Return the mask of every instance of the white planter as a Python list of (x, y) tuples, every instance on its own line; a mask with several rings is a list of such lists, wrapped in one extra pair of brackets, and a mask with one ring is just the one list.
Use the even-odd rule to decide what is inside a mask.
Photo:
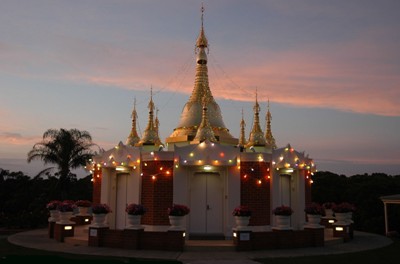
[(89, 207), (78, 207), (78, 215), (83, 216), (87, 216), (89, 215), (88, 211)]
[(71, 212), (59, 212), (60, 219), (59, 217), (59, 220), (55, 223), (60, 224), (71, 224), (75, 223), (70, 220), (72, 218), (73, 214), (72, 210)]
[(275, 224), (274, 229), (281, 230), (290, 230), (292, 229), (290, 225), (290, 216), (284, 215), (275, 215)]
[(322, 228), (325, 226), (320, 225), (321, 219), (321, 215), (317, 215), (307, 214), (307, 220), (308, 220), (305, 226), (303, 227), (312, 228)]
[(250, 220), (250, 216), (235, 216), (236, 228), (236, 230), (243, 230), (248, 229), (249, 222)]
[(350, 225), (351, 221), (350, 223), (349, 217), (349, 213), (335, 213), (335, 217), (336, 221), (334, 224), (335, 225)]
[(185, 216), (169, 216), (170, 226), (169, 230), (185, 230), (184, 223)]
[(141, 219), (142, 215), (131, 215), (129, 214), (127, 215), (128, 219), (128, 224), (126, 228), (129, 229), (142, 229), (143, 227), (141, 225)]
[(59, 221), (60, 217), (60, 213), (59, 215), (60, 212), (57, 210), (49, 210), (50, 216), (48, 219), (48, 222), (55, 222)]
[(107, 214), (93, 214), (92, 224), (89, 226), (94, 227), (106, 227), (108, 226), (106, 222), (106, 218)]

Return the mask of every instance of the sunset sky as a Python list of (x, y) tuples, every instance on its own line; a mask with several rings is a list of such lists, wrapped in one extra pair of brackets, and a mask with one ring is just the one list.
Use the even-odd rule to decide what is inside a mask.
[(48, 128), (87, 130), (102, 148), (108, 149), (126, 140), (131, 128), (131, 113), (135, 97), (138, 114), (138, 133), (143, 132), (148, 120), (147, 104), (152, 86), (154, 103), (159, 110), (160, 134), (163, 143), (178, 124), (180, 113), (193, 88), (195, 68), (194, 46), (201, 24), (201, 4), (205, 6), (204, 27), (210, 45), (208, 57), (210, 88), (221, 109), (225, 125), (235, 137), (239, 137), (241, 112), (243, 108), (248, 136), (252, 123), (252, 109), (257, 89), (261, 112), (261, 123), (264, 130), (268, 98), (272, 115), (272, 131), (278, 146), (283, 147), (290, 143), (292, 147), (307, 154), (314, 159), (318, 170), (348, 175), (379, 172), (400, 176), (400, 0), (216, 0), (212, 1), (180, 0), (0, 0), (0, 168), (15, 171), (21, 170), (32, 176), (42, 169), (41, 162), (26, 164), (27, 153)]

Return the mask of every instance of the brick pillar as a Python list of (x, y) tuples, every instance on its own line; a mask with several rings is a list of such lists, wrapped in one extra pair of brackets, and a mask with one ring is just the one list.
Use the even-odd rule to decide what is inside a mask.
[(233, 237), (233, 241), (237, 251), (243, 251), (252, 250), (252, 231), (240, 231), (240, 230), (233, 231), (234, 233)]
[(75, 224), (61, 224), (55, 223), (54, 230), (54, 237), (57, 241), (62, 242), (64, 242), (64, 238), (67, 237), (73, 237), (74, 235), (74, 228)]
[(54, 233), (55, 223), (57, 222), (49, 222), (48, 225), (48, 237), (50, 238), (54, 238)]
[[(156, 161), (150, 161), (142, 162), (142, 168), (143, 176), (141, 177), (142, 185), (141, 202), (148, 211), (142, 216), (142, 224), (155, 225), (169, 225), (169, 220), (167, 210), (173, 203), (173, 173), (172, 175), (173, 160), (163, 161), (158, 160)], [(159, 169), (163, 167), (163, 171)]]
[(260, 162), (241, 162), (240, 166), (241, 184), (241, 205), (247, 205), (252, 212), (252, 215), (250, 219), (250, 226), (266, 225), (270, 225), (270, 218), (271, 214), (270, 201), (271, 196), (270, 191), (270, 178), (269, 180), (270, 172), (270, 163), (266, 162)]
[(108, 229), (109, 231), (109, 227), (89, 227), (88, 238), (88, 246), (97, 247), (102, 247), (104, 243), (104, 234)]

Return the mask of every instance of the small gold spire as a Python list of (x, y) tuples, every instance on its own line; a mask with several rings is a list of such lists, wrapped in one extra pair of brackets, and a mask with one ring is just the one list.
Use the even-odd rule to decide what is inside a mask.
[(136, 98), (134, 98), (134, 105), (133, 110), (131, 115), (132, 121), (132, 126), (131, 131), (126, 141), (126, 144), (132, 146), (134, 146), (139, 142), (140, 138), (138, 135), (136, 127), (137, 118), (136, 105)]
[(148, 145), (162, 145), (162, 144), (159, 138), (158, 133), (154, 124), (154, 104), (152, 96), (152, 86), (151, 89), (150, 101), (148, 105), (149, 111), (149, 116), (148, 123), (143, 135), (142, 139), (138, 142), (137, 146)]
[(265, 143), (265, 138), (261, 129), (259, 119), (259, 115), (260, 107), (258, 103), (257, 93), (257, 89), (256, 91), (256, 100), (253, 108), (254, 114), (254, 118), (252, 130), (251, 130), (248, 142), (246, 146), (246, 147), (257, 146), (265, 146), (266, 142)]
[(200, 33), (197, 39), (196, 44), (196, 50), (198, 50), (200, 48), (207, 48), (208, 46), (208, 41), (205, 35), (204, 30), (204, 10), (205, 10), (203, 5), (202, 3), (201, 12), (201, 28)]
[(215, 137), (214, 133), (210, 124), (208, 118), (207, 106), (210, 100), (210, 97), (208, 93), (206, 93), (203, 98), (203, 103), (202, 120), (200, 125), (197, 131), (196, 135), (194, 139), (195, 142), (202, 142), (206, 140), (208, 140), (211, 142), (217, 142), (217, 140)]
[(275, 140), (272, 134), (271, 125), (272, 116), (270, 112), (270, 108), (269, 99), (268, 100), (267, 108), (266, 121), (266, 132), (265, 136), (266, 140), (266, 144), (270, 146), (272, 149), (276, 149), (277, 148)]
[(244, 147), (246, 145), (245, 132), (245, 128), (246, 124), (244, 120), (244, 113), (242, 108), (242, 118), (240, 124), (240, 130), (239, 145), (240, 147)]

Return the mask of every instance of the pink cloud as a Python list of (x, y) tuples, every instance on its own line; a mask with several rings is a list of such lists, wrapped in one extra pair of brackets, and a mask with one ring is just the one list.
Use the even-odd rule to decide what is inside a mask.
[(1, 133), (0, 134), (0, 143), (4, 143), (10, 145), (27, 145), (31, 146), (35, 143), (40, 141), (41, 139), (41, 137), (35, 136), (29, 137), (25, 137), (20, 134), (21, 133), (7, 132), (3, 132)]

